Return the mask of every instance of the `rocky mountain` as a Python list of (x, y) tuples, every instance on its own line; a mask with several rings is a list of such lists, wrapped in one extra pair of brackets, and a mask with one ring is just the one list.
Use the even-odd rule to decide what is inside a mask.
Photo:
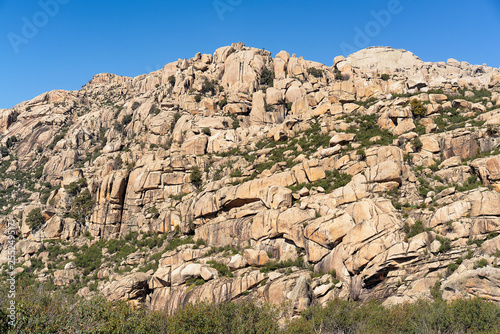
[(216, 303), (250, 298), (277, 304), (287, 302), (295, 313), (333, 299), (380, 300), (389, 305), (440, 295), (445, 300), (475, 296), (500, 303), (500, 70), (484, 65), (473, 65), (451, 59), (436, 63), (423, 61), (410, 52), (386, 47), (369, 48), (346, 57), (336, 56), (332, 68), (282, 51), (273, 58), (269, 52), (239, 43), (165, 65), (163, 69), (133, 78), (104, 73), (96, 75), (78, 91), (52, 91), (0, 112), (1, 149), (0, 182), (0, 263), (7, 274), (8, 223), (16, 225), (19, 277), (54, 285), (87, 298), (100, 293), (110, 300), (128, 300), (171, 313), (188, 303), (203, 300)]

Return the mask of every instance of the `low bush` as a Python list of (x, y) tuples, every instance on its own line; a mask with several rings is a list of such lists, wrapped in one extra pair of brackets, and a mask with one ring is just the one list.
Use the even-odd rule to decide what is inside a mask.
[(238, 120), (236, 119), (234, 119), (232, 123), (232, 128), (235, 129), (239, 128), (240, 126), (240, 124)]
[(210, 265), (210, 266), (214, 268), (219, 272), (220, 276), (225, 277), (233, 277), (233, 275), (230, 270), (225, 264), (218, 262), (214, 260), (211, 260), (206, 263)]
[(176, 238), (169, 240), (167, 245), (165, 248), (166, 252), (167, 251), (175, 250), (178, 247), (182, 245), (189, 244), (195, 244), (194, 240), (190, 237), (182, 239), (176, 237)]
[(190, 177), (190, 179), (194, 186), (198, 188), (201, 187), (202, 183), (202, 173), (198, 166), (194, 166), (191, 170)]
[(444, 253), (450, 250), (451, 248), (451, 241), (447, 238), (442, 237), (438, 235), (437, 234), (436, 238), (441, 244), (438, 251), (441, 253)]
[(88, 189), (86, 189), (79, 193), (74, 199), (71, 205), (71, 208), (68, 216), (80, 222), (84, 222), (87, 216), (91, 214), (94, 206), (94, 202), (90, 193)]
[(168, 78), (168, 80), (171, 86), (174, 86), (176, 82), (175, 76), (174, 75), (170, 75)]
[(459, 193), (460, 192), (471, 190), (476, 188), (482, 186), (482, 182), (481, 181), (477, 176), (478, 175), (471, 175), (463, 184), (462, 186), (457, 186), (456, 189)]
[(42, 213), (40, 208), (35, 208), (30, 211), (27, 216), (26, 221), (29, 227), (33, 230), (35, 230), (42, 226), (45, 222), (45, 220)]
[(446, 276), (448, 276), (452, 274), (459, 266), (457, 263), (452, 263), (447, 266)]
[(261, 85), (265, 85), (269, 87), (273, 87), (273, 86), (275, 75), (274, 71), (264, 68), (261, 74), (260, 83)]
[(242, 174), (241, 170), (237, 169), (238, 170), (235, 170), (232, 172), (230, 174), (231, 177), (242, 177), (243, 174)]
[(224, 98), (220, 101), (219, 100), (218, 106), (220, 110), (224, 110), (223, 109), (227, 104), (228, 102), (226, 97)]
[[(441, 300), (439, 280), (435, 285), (434, 294), (436, 300), (432, 302), (423, 300), (386, 307), (375, 301), (364, 303), (335, 299), (324, 306), (316, 305), (303, 311), (301, 317), (296, 317), (291, 320), (283, 321), (284, 309), (264, 304), (259, 304), (247, 299), (242, 302), (227, 302), (216, 305), (207, 303), (187, 304), (172, 315), (162, 312), (153, 312), (146, 309), (134, 307), (126, 302), (111, 302), (99, 297), (84, 299), (55, 290), (53, 285), (28, 284), (24, 281), (20, 281), (16, 293), (16, 312), (17, 324), (16, 328), (9, 328), (6, 317), (8, 304), (8, 285), (4, 283), (0, 287), (0, 333), (135, 333), (139, 334), (172, 333), (202, 334), (207, 333), (284, 333), (296, 334), (323, 333), (495, 333), (500, 332), (500, 305), (479, 299), (459, 300), (445, 302)], [(203, 282), (194, 280), (193, 284), (200, 284)]]
[(308, 68), (307, 72), (311, 75), (317, 78), (319, 78), (323, 76), (323, 70), (312, 67), (310, 68)]
[(84, 179), (82, 178), (76, 182), (72, 182), (68, 185), (64, 187), (67, 193), (72, 196), (76, 196), (81, 190), (83, 188), (87, 186), (87, 184), (86, 179)]
[(411, 143), (413, 147), (416, 151), (420, 151), (422, 149), (423, 145), (423, 144), (419, 138), (420, 137), (415, 137), (411, 142)]
[(76, 257), (75, 262), (76, 266), (83, 269), (83, 275), (86, 276), (96, 269), (100, 267), (102, 259), (102, 249), (99, 244), (94, 244), (89, 247), (86, 245), (82, 246), (81, 251)]
[(205, 78), (204, 83), (203, 81), (201, 92), (202, 94), (211, 93), (212, 95), (216, 93), (217, 91), (218, 85), (216, 80), (210, 80), (207, 78)]
[(294, 260), (278, 261), (269, 261), (265, 266), (260, 269), (261, 272), (266, 273), (270, 271), (274, 271), (278, 269), (293, 267), (297, 267), (302, 268), (305, 266), (303, 257), (296, 257), (298, 258)]
[(382, 130), (377, 124), (377, 115), (364, 115), (354, 114), (346, 118), (346, 122), (356, 122), (358, 126), (351, 126), (346, 132), (352, 133), (356, 134), (357, 140), (361, 143), (362, 147), (369, 147), (374, 144), (370, 140), (375, 137), (381, 137), (376, 143), (382, 145), (391, 145), (395, 136), (386, 130)]
[(415, 99), (412, 99), (410, 102), (411, 110), (413, 114), (413, 116), (417, 118), (424, 117), (426, 113), (426, 109), (424, 105), (419, 101)]
[(181, 114), (178, 112), (176, 112), (173, 117), (173, 120), (171, 125), (171, 129), (173, 132), (173, 128), (174, 129), (177, 122), (181, 117)]
[(486, 259), (482, 258), (476, 262), (475, 265), (476, 268), (482, 268), (487, 266), (488, 265), (488, 261)]
[(136, 101), (136, 103), (135, 101), (131, 107), (131, 108), (134, 112), (140, 105), (140, 103)]
[(344, 78), (341, 72), (337, 69), (335, 69), (335, 80), (340, 80), (341, 82)]
[(408, 222), (404, 224), (404, 231), (406, 234), (406, 238), (408, 239), (413, 237), (423, 232), (424, 230), (423, 224), (421, 220), (417, 220), (413, 225), (409, 226)]

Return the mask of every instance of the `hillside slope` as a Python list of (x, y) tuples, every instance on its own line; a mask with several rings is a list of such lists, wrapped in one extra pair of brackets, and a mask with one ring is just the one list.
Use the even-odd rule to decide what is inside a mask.
[(52, 91), (0, 112), (1, 179), (0, 260), (7, 275), (8, 223), (17, 225), (18, 275), (52, 284), (85, 297), (102, 294), (111, 300), (126, 299), (172, 313), (187, 303), (202, 300), (214, 302), (252, 298), (276, 304), (288, 301), (295, 312), (334, 299), (381, 300), (388, 305), (440, 295), (446, 300), (475, 296), (500, 303), (500, 134), (500, 69), (452, 60), (436, 63), (424, 62), (410, 52), (383, 47), (367, 48), (348, 57), (335, 57), (333, 68), (280, 51), (273, 59), (268, 51), (235, 44), (166, 65), (162, 70), (132, 78), (105, 73), (97, 75), (79, 91)]

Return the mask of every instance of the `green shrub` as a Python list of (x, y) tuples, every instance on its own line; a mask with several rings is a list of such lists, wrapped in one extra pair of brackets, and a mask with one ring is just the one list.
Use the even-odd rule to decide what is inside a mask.
[(149, 209), (149, 213), (151, 214), (153, 219), (157, 219), (160, 215), (160, 214), (157, 208), (155, 207), (157, 206), (154, 206)]
[(359, 160), (364, 161), (366, 158), (366, 153), (364, 149), (360, 148), (356, 151), (356, 154), (360, 156)]
[(318, 78), (323, 76), (323, 70), (312, 67), (310, 68), (308, 68), (307, 72), (311, 75), (317, 78)]
[(339, 80), (341, 81), (343, 80), (343, 76), (341, 72), (337, 69), (335, 69), (335, 77), (334, 75), (335, 79), (335, 80)]
[(174, 75), (170, 75), (168, 78), (168, 80), (171, 86), (174, 86), (176, 82), (175, 76)]
[(79, 193), (74, 199), (71, 205), (70, 211), (68, 215), (72, 218), (80, 222), (84, 222), (87, 216), (89, 216), (92, 212), (94, 205), (90, 191), (86, 189)]
[(441, 301), (442, 299), (441, 283), (438, 279), (430, 289), (430, 293), (432, 298), (436, 301)]
[(345, 121), (356, 121), (358, 126), (352, 126), (345, 132), (356, 134), (357, 140), (361, 142), (362, 147), (369, 147), (373, 145), (373, 144), (370, 140), (374, 137), (380, 136), (382, 138), (376, 143), (382, 145), (391, 145), (395, 136), (386, 130), (382, 130), (377, 124), (377, 115), (368, 115), (352, 114)]
[(351, 181), (352, 177), (351, 175), (345, 173), (341, 173), (335, 169), (332, 171), (325, 170), (326, 178), (321, 180), (316, 181), (311, 184), (312, 186), (321, 187), (325, 190), (325, 193), (329, 193), (335, 189), (342, 187), (346, 185)]
[(204, 94), (208, 93), (215, 94), (217, 90), (218, 86), (218, 85), (216, 80), (210, 80), (206, 78), (205, 79), (202, 85), (201, 93)]
[(256, 303), (249, 301), (243, 302), (235, 302), (223, 303), (218, 305), (203, 303), (191, 304), (187, 305), (165, 321), (166, 325), (166, 333), (204, 334), (221, 333), (280, 333), (280, 328), (278, 322), (278, 313), (275, 307), (267, 306), (257, 306)]
[(7, 148), (11, 148), (17, 141), (18, 143), (18, 140), (16, 136), (12, 136), (7, 139), (6, 144)]
[(417, 118), (424, 117), (426, 113), (426, 109), (424, 105), (419, 101), (415, 99), (412, 99), (410, 102), (411, 110), (413, 114), (413, 116)]
[(450, 250), (451, 250), (451, 241), (447, 238), (442, 237), (438, 235), (437, 234), (436, 238), (441, 244), (438, 251), (441, 253), (444, 253)]
[(5, 157), (9, 155), (9, 151), (7, 147), (3, 146), (1, 146), (0, 149), (0, 157)]
[(198, 248), (203, 245), (205, 246), (207, 245), (206, 241), (200, 238), (196, 240), (195, 245), (193, 248)]
[(226, 97), (224, 98), (220, 101), (219, 101), (218, 105), (219, 109), (223, 110), (223, 109), (227, 104), (228, 102)]
[(133, 115), (131, 114), (127, 114), (126, 116), (125, 114), (122, 120), (122, 124), (124, 128), (125, 127), (132, 121)]
[(461, 192), (471, 190), (476, 188), (482, 186), (482, 183), (480, 179), (475, 174), (470, 176), (469, 176), (462, 186), (457, 186), (456, 188), (458, 192)]
[(452, 274), (459, 266), (460, 265), (456, 263), (452, 263), (447, 266), (446, 276), (448, 276)]
[(296, 260), (276, 261), (270, 261), (263, 267), (259, 270), (263, 273), (266, 273), (272, 271), (273, 271), (284, 268), (294, 267), (304, 268), (305, 266), (304, 260), (303, 257), (299, 256)]
[(81, 251), (76, 257), (75, 262), (76, 266), (80, 268), (84, 269), (83, 274), (85, 276), (89, 275), (91, 272), (100, 267), (102, 259), (102, 249), (99, 244), (95, 243), (89, 247), (86, 245), (82, 246)]
[(242, 174), (241, 170), (237, 169), (238, 170), (235, 170), (232, 172), (230, 174), (231, 177), (242, 177), (243, 174)]
[(135, 101), (131, 107), (131, 108), (134, 112), (140, 105), (140, 103), (136, 101), (136, 103)]
[(178, 112), (177, 111), (174, 115), (173, 120), (171, 126), (171, 130), (173, 131), (177, 122), (181, 117), (181, 114)]
[(211, 136), (211, 132), (210, 128), (206, 127), (202, 129), (202, 133), (208, 136)]
[(417, 220), (413, 225), (409, 226), (408, 222), (404, 224), (404, 231), (406, 234), (406, 238), (408, 239), (413, 237), (423, 232), (424, 230), (423, 224), (421, 220)]
[(49, 145), (49, 149), (53, 149), (58, 142), (64, 138), (67, 133), (69, 129), (69, 124), (67, 125), (65, 125), (60, 131), (53, 139), (52, 143)]
[(468, 249), (466, 256), (466, 259), (471, 259), (473, 256), (473, 251), (472, 249)]
[(186, 285), (191, 286), (199, 286), (204, 284), (205, 282), (206, 281), (201, 278), (192, 277), (186, 281)]
[(46, 190), (44, 189), (41, 193), (40, 200), (41, 204), (45, 204), (44, 205), (47, 203), (48, 199), (50, 196), (50, 190)]
[(232, 128), (235, 129), (239, 128), (240, 127), (240, 123), (239, 123), (238, 119), (234, 119), (232, 123)]
[(488, 261), (486, 259), (482, 258), (475, 263), (475, 267), (480, 268), (482, 268), (488, 265)]
[(273, 86), (275, 75), (274, 71), (264, 68), (261, 74), (260, 83), (261, 85), (265, 85), (269, 87), (273, 87)]
[[(11, 114), (11, 119), (12, 123), (13, 123), (17, 122), (19, 114), (17, 111)], [(31, 106), (27, 108), (26, 107), (26, 111), (27, 111), (31, 110)]]
[(498, 236), (499, 235), (500, 235), (498, 232), (490, 232), (487, 236), (487, 238), (485, 239), (490, 240)]
[(214, 260), (211, 260), (206, 263), (210, 265), (210, 266), (214, 268), (219, 272), (220, 276), (225, 277), (233, 277), (233, 275), (230, 270), (225, 264), (221, 263), (218, 262)]
[[(191, 334), (226, 333), (327, 333), (494, 333), (500, 332), (500, 305), (480, 299), (458, 300), (443, 303), (439, 293), (434, 294), (436, 301), (432, 302), (423, 300), (386, 307), (375, 301), (362, 303), (337, 299), (330, 301), (323, 306), (315, 305), (303, 311), (301, 316), (285, 322), (280, 322), (283, 316), (282, 309), (264, 304), (259, 304), (247, 299), (242, 302), (229, 302), (217, 304), (201, 303), (185, 305), (172, 315), (163, 312), (153, 312), (141, 307), (134, 307), (126, 302), (111, 302), (97, 296), (88, 300), (64, 293), (51, 284), (42, 285), (38, 283), (28, 284), (25, 280), (19, 283), (16, 295), (17, 328), (22, 330), (18, 331), (11, 329), (13, 333), (132, 333), (142, 334), (157, 333), (182, 333)], [(3, 302), (0, 314), (0, 333), (8, 332), (5, 314), (8, 303), (7, 294), (8, 285), (4, 284), (0, 296)], [(194, 279), (193, 284), (203, 284)], [(260, 282), (265, 287), (267, 279)], [(437, 281), (437, 289), (436, 293), (440, 288)]]
[(190, 179), (191, 181), (195, 187), (200, 188), (202, 184), (202, 173), (198, 166), (193, 166), (192, 170), (191, 168)]
[(423, 145), (423, 144), (419, 138), (420, 137), (415, 137), (411, 142), (411, 143), (413, 147), (416, 151), (420, 151), (422, 149)]
[(468, 241), (467, 243), (468, 245), (472, 245), (474, 244), (478, 246), (478, 247), (482, 247), (481, 246), (484, 242), (484, 240), (473, 238), (475, 237), (471, 237)]
[(383, 74), (382, 73), (381, 78), (383, 81), (388, 81), (390, 78), (389, 74)]
[(29, 227), (33, 230), (35, 230), (42, 226), (45, 222), (45, 220), (40, 208), (35, 208), (30, 211), (27, 216), (26, 221)]
[(71, 182), (69, 185), (65, 186), (65, 189), (68, 194), (72, 196), (76, 196), (81, 190), (83, 188), (87, 186), (87, 184), (86, 179), (82, 179), (84, 178), (80, 179), (76, 182)]
[(168, 241), (168, 245), (165, 248), (166, 252), (167, 251), (175, 250), (178, 247), (182, 245), (189, 244), (195, 244), (194, 239), (193, 241), (192, 237), (187, 237), (189, 238), (180, 239), (182, 238), (175, 238)]

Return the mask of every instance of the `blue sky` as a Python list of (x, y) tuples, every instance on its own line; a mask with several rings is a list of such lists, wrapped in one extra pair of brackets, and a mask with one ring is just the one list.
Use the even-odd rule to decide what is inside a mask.
[(320, 0), (316, 1), (282, 0), (271, 1), (251, 0), (183, 0), (179, 1), (157, 0), (130, 1), (126, 0), (44, 0), (38, 1), (0, 0), (0, 108), (7, 108), (47, 91), (55, 89), (76, 90), (90, 80), (94, 74), (105, 72), (134, 76), (156, 70), (179, 58), (190, 58), (198, 52), (211, 53), (219, 47), (240, 41), (247, 45), (269, 50), (275, 55), (281, 49), (331, 66), (334, 56), (376, 45), (390, 46), (410, 50), (425, 61), (445, 61), (449, 58), (500, 67), (500, 0), (461, 1), (401, 0)]

